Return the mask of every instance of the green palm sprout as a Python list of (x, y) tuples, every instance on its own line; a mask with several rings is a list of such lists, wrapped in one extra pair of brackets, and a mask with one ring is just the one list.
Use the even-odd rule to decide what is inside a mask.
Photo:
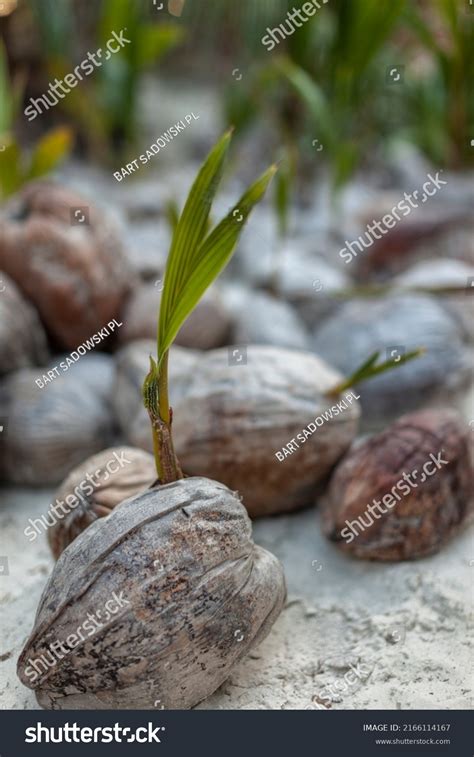
[(168, 366), (169, 350), (181, 326), (193, 310), (205, 292), (229, 262), (244, 226), (254, 207), (263, 197), (270, 181), (276, 171), (276, 166), (272, 166), (259, 177), (245, 192), (225, 218), (209, 231), (209, 217), (213, 200), (221, 178), (232, 134), (229, 129), (211, 151), (201, 168), (191, 188), (183, 210), (175, 226), (166, 268), (159, 315), (156, 360), (150, 356), (150, 369), (143, 386), (143, 399), (151, 421), (157, 473), (161, 483), (168, 483), (182, 477), (182, 473), (174, 451), (171, 431), (172, 421), (172, 410), (169, 405), (168, 384)]

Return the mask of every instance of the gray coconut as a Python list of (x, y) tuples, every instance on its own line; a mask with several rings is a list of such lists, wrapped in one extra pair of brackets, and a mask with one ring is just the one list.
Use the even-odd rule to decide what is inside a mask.
[(426, 348), (426, 354), (392, 371), (380, 375), (364, 383), (360, 388), (364, 422), (369, 426), (378, 427), (403, 412), (438, 404), (461, 402), (470, 383), (472, 354), (466, 333), (457, 319), (432, 296), (413, 294), (394, 294), (382, 299), (354, 301), (346, 304), (315, 332), (313, 342), (315, 352), (334, 365), (347, 376), (373, 352), (380, 351), (383, 359), (390, 357), (393, 350), (398, 350), (392, 356), (421, 347)]
[(15, 282), (24, 295), (35, 305), (48, 332), (60, 348), (74, 350), (114, 319), (119, 319), (124, 300), (135, 282), (122, 248), (119, 231), (108, 215), (96, 207), (86, 198), (69, 189), (41, 180), (28, 185), (6, 205), (0, 217), (0, 266)]
[(53, 556), (57, 559), (67, 546), (92, 523), (98, 518), (107, 516), (121, 502), (147, 489), (155, 482), (157, 477), (154, 457), (145, 451), (126, 446), (109, 448), (89, 458), (71, 472), (59, 488), (54, 497), (54, 503), (63, 504), (63, 508), (56, 509), (57, 515), (48, 529), (48, 540)]
[[(147, 491), (123, 502), (107, 517), (95, 521), (63, 552), (44, 591), (32, 632), (18, 660), (18, 675), (24, 684), (34, 689), (40, 706), (53, 709), (188, 709), (209, 696), (225, 681), (236, 664), (267, 635), (284, 604), (285, 586), (282, 567), (274, 556), (252, 543), (250, 520), (238, 497), (221, 483), (198, 477), (185, 479)], [(115, 604), (104, 607), (112, 598)]]
[(24, 298), (11, 278), (4, 273), (0, 271), (0, 376), (24, 367), (45, 364), (48, 358), (48, 352), (46, 335), (35, 308)]
[[(152, 452), (153, 448), (149, 417), (143, 405), (142, 396), (142, 388), (144, 380), (149, 370), (150, 362), (149, 357), (156, 355), (156, 341), (148, 340), (138, 340), (122, 348), (116, 355), (116, 372), (112, 394), (112, 404), (117, 422), (124, 437), (129, 444)], [(173, 405), (185, 392), (200, 353), (174, 346), (170, 350), (169, 379), (171, 404)]]
[(309, 349), (310, 341), (309, 333), (298, 314), (289, 304), (275, 296), (265, 292), (253, 291), (241, 285), (228, 285), (224, 291), (228, 303), (234, 317), (233, 344), (261, 344), (305, 350)]
[(32, 485), (58, 484), (77, 464), (110, 444), (113, 431), (113, 415), (107, 399), (111, 393), (114, 370), (112, 357), (103, 354), (83, 356), (77, 365), (40, 388), (34, 381), (43, 375), (38, 369), (23, 369), (10, 375), (4, 380), (1, 390), (2, 407), (8, 424), (3, 446), (3, 466), (6, 479), (11, 482)]
[(393, 280), (394, 288), (427, 288), (453, 290), (445, 292), (439, 295), (439, 302), (455, 316), (460, 322), (471, 342), (474, 340), (474, 265), (458, 260), (446, 258), (439, 258), (430, 260), (422, 260), (405, 271)]
[(221, 481), (241, 494), (251, 517), (290, 511), (311, 504), (315, 494), (337, 461), (351, 444), (357, 429), (359, 410), (356, 400), (339, 414), (318, 427), (290, 456), (280, 461), (275, 454), (319, 415), (335, 403), (324, 394), (341, 380), (340, 374), (316, 356), (307, 353), (266, 346), (250, 346), (239, 363), (231, 348), (212, 351), (203, 354), (189, 376), (185, 393), (174, 401), (174, 417), (173, 424), (175, 448), (184, 472), (189, 475), (205, 475)]
[(289, 248), (282, 257), (279, 269), (279, 289), (281, 296), (295, 308), (307, 326), (312, 330), (337, 309), (343, 301), (338, 294), (351, 288), (352, 282), (346, 270), (341, 270), (326, 260), (322, 255), (316, 254), (311, 250), (305, 251)]
[[(230, 335), (231, 319), (226, 307), (216, 290), (213, 289), (205, 295), (181, 329), (176, 338), (176, 344), (185, 347), (205, 350), (215, 348), (226, 344)], [(144, 339), (156, 339), (156, 321), (160, 303), (162, 283), (158, 278), (157, 281), (140, 285), (130, 298), (122, 314), (123, 326), (118, 333), (118, 343), (122, 345), (135, 340)]]

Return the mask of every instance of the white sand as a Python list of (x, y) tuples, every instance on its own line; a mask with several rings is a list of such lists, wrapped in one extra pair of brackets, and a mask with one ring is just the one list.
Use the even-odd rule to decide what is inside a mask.
[[(287, 606), (267, 639), (241, 663), (220, 690), (199, 706), (205, 709), (299, 709), (316, 707), (313, 697), (323, 698), (325, 686), (332, 686), (332, 709), (472, 708), (472, 627), (468, 627), (473, 598), (474, 554), (472, 530), (459, 536), (438, 555), (417, 562), (385, 565), (352, 560), (342, 555), (320, 535), (317, 510), (308, 510), (303, 513), (256, 522), (255, 540), (275, 553), (284, 563), (289, 592)], [(33, 692), (23, 686), (15, 675), (17, 656), (31, 629), (38, 600), (53, 564), (44, 535), (31, 544), (23, 534), (28, 518), (44, 514), (51, 500), (51, 492), (11, 488), (0, 493), (1, 555), (9, 557), (9, 575), (0, 576), (2, 628), (0, 708), (38, 708)], [(361, 679), (345, 678), (351, 664), (363, 663)]]

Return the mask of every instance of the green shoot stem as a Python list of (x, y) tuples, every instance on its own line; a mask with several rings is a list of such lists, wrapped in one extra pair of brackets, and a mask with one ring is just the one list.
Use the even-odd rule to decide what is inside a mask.
[(172, 435), (172, 410), (169, 405), (168, 384), (168, 350), (164, 355), (158, 370), (158, 380), (152, 382), (152, 391), (155, 395), (152, 402), (147, 403), (147, 407), (152, 427), (154, 457), (158, 477), (161, 484), (168, 484), (184, 477), (174, 450)]

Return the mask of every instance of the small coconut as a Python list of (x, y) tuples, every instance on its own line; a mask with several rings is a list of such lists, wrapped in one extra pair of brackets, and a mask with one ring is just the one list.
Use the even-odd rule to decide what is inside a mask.
[(406, 415), (380, 433), (360, 443), (345, 456), (332, 477), (327, 497), (322, 507), (322, 523), (325, 534), (343, 550), (357, 557), (374, 560), (408, 560), (422, 557), (435, 552), (465, 524), (473, 509), (473, 480), (470, 462), (469, 433), (466, 425), (454, 411), (447, 409), (423, 411)]
[(474, 343), (474, 303), (472, 282), (474, 282), (474, 265), (457, 260), (446, 258), (423, 260), (414, 265), (402, 273), (393, 280), (393, 287), (414, 288), (431, 288), (439, 291), (438, 300), (444, 308), (451, 312), (460, 323), (470, 341)]
[(44, 364), (48, 358), (48, 352), (46, 335), (35, 308), (23, 297), (11, 278), (0, 271), (0, 375), (8, 373), (24, 367)]
[[(189, 475), (202, 474), (222, 481), (232, 489), (240, 491), (251, 517), (290, 511), (310, 504), (318, 487), (350, 445), (357, 430), (359, 409), (355, 400), (321, 424), (314, 424), (315, 418), (331, 408), (336, 402), (326, 398), (324, 393), (340, 382), (341, 376), (320, 359), (308, 353), (263, 346), (249, 346), (246, 353), (230, 348), (203, 353), (189, 377), (185, 393), (174, 401), (174, 433), (175, 447), (183, 469)], [(294, 451), (282, 460), (276, 456), (291, 441)], [(303, 431), (311, 422), (315, 431), (304, 436)]]
[(188, 478), (151, 489), (123, 502), (109, 516), (95, 521), (62, 553), (43, 594), (32, 632), (18, 660), (18, 675), (25, 685), (34, 689), (40, 706), (53, 709), (150, 709), (156, 706), (172, 709), (189, 709), (214, 692), (226, 679), (237, 662), (266, 636), (285, 602), (285, 584), (281, 566), (275, 557), (252, 542), (250, 520), (238, 497), (222, 484), (203, 478)]
[[(154, 355), (156, 348), (156, 344), (150, 340), (140, 340), (123, 347), (116, 355), (116, 374), (112, 397), (112, 404), (118, 424), (127, 443), (152, 452), (153, 448), (149, 417), (143, 405), (142, 396), (142, 386), (149, 369), (150, 361), (150, 355)], [(171, 350), (170, 365), (170, 383), (171, 401), (173, 405), (184, 393), (188, 384), (191, 380), (192, 374), (200, 353), (182, 348), (173, 346)]]
[[(36, 380), (41, 382), (44, 375), (36, 369), (23, 369), (10, 375), (4, 380), (1, 393), (8, 425), (3, 446), (4, 468), (7, 480), (12, 482), (33, 485), (57, 484), (77, 465), (91, 455), (109, 445), (113, 431), (113, 416), (106, 397), (110, 395), (113, 378), (113, 358), (104, 354), (83, 356), (77, 365), (53, 378), (41, 388), (36, 384)], [(94, 383), (101, 387), (94, 391)]]
[(156, 480), (155, 460), (151, 455), (141, 450), (129, 447), (114, 447), (102, 451), (87, 460), (72, 471), (55, 494), (54, 503), (63, 503), (66, 513), (62, 509), (53, 524), (48, 530), (48, 540), (53, 556), (57, 559), (67, 546), (94, 521), (109, 514), (122, 501), (150, 487)]
[(69, 189), (47, 182), (33, 182), (8, 203), (0, 219), (0, 266), (15, 282), (24, 295), (34, 303), (48, 331), (61, 348), (75, 349), (114, 319), (118, 320), (124, 299), (135, 281), (122, 250), (119, 233), (107, 215), (88, 200)]
[[(176, 337), (176, 344), (181, 346), (195, 349), (206, 350), (222, 346), (227, 343), (230, 335), (231, 319), (222, 299), (216, 291), (212, 290), (203, 297), (190, 317), (185, 323)], [(160, 295), (161, 280), (155, 282), (142, 284), (129, 299), (122, 316), (123, 326), (118, 334), (118, 342), (122, 345), (135, 340), (156, 338), (156, 323), (160, 302)]]

